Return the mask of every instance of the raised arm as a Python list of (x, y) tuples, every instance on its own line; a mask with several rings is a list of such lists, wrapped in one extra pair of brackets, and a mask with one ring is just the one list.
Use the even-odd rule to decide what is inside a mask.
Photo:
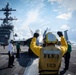
[(62, 56), (66, 53), (68, 46), (66, 41), (62, 33), (63, 32), (57, 32), (57, 33), (61, 39), (60, 44), (61, 42), (60, 50), (61, 48)]
[(40, 51), (42, 47), (41, 46), (37, 46), (36, 43), (36, 38), (34, 36), (33, 38), (30, 45), (31, 50), (38, 56), (40, 56)]

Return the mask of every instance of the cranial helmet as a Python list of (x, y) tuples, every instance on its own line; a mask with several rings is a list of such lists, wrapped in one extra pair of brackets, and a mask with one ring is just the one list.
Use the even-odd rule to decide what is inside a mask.
[(40, 35), (38, 33), (34, 33), (34, 37), (38, 37)]
[(57, 43), (58, 40), (57, 39), (55, 35), (50, 32), (48, 32), (45, 36), (45, 42), (48, 43), (55, 43), (53, 44)]

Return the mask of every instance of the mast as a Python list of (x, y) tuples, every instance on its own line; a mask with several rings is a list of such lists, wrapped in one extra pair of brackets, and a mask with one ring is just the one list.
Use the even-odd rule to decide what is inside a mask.
[(5, 18), (0, 18), (1, 21), (2, 19), (3, 23), (0, 25), (4, 26), (7, 25), (11, 25), (11, 23), (10, 22), (14, 20), (18, 20), (17, 19), (10, 16), (9, 15), (11, 14), (10, 11), (16, 11), (16, 9), (9, 8), (9, 3), (7, 3), (6, 7), (1, 9), (0, 10), (0, 11), (4, 11)]

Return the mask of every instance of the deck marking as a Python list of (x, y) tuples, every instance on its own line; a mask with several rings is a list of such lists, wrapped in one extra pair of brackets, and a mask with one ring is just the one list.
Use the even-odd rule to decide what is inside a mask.
[(31, 59), (28, 64), (28, 65), (31, 64), (30, 66), (27, 66), (23, 75), (38, 75), (38, 68), (37, 70), (38, 66), (38, 60), (40, 59)]

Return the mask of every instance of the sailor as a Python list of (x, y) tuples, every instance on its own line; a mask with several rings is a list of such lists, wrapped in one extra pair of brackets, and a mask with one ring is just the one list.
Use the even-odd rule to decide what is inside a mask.
[(21, 49), (20, 46), (20, 42), (17, 42), (16, 47), (17, 53), (16, 54), (16, 58), (19, 58), (20, 57), (20, 53)]
[(69, 69), (69, 64), (71, 55), (72, 47), (70, 41), (67, 41), (68, 47), (67, 52), (63, 55), (65, 56), (63, 56), (65, 61), (65, 65), (64, 69), (60, 72), (61, 74), (62, 75)]
[(14, 51), (13, 40), (11, 40), (8, 45), (7, 47), (8, 51), (9, 60), (8, 61), (8, 67), (11, 68), (15, 65), (13, 65), (14, 61)]
[(72, 49), (71, 44), (68, 40), (67, 43), (68, 43), (68, 47), (67, 51), (64, 56), (65, 62), (65, 68), (63, 69), (68, 70), (69, 66), (70, 56), (71, 58), (71, 53)]
[(57, 32), (57, 33), (61, 39), (60, 44), (61, 42), (61, 46), (56, 46), (56, 45), (58, 41), (58, 40), (54, 34), (50, 32), (48, 32), (45, 36), (45, 47), (37, 46), (36, 43), (36, 36), (34, 36), (31, 42), (30, 47), (33, 52), (40, 58), (39, 61), (39, 68), (38, 66), (39, 70), (39, 74), (42, 75), (58, 75), (59, 70), (61, 63), (62, 56), (66, 53), (68, 45), (67, 47), (67, 43), (64, 38), (62, 32), (58, 31), (60, 32)]
[(25, 41), (24, 40), (24, 45), (27, 45), (28, 47), (28, 53), (31, 58), (34, 58), (32, 57), (37, 58), (38, 56), (37, 55), (33, 53), (30, 47), (31, 41), (34, 36), (35, 38), (36, 36), (36, 45), (39, 45), (39, 41), (37, 39), (39, 37), (39, 33), (37, 33), (35, 32), (33, 36), (33, 37), (32, 37), (30, 38)]
[[(39, 33), (34, 33), (33, 37), (32, 36), (30, 43), (31, 44), (32, 39), (34, 36), (36, 39), (36, 43), (37, 47), (39, 44), (38, 37), (39, 37)], [(29, 46), (29, 52), (30, 54), (29, 55), (33, 58), (37, 58), (39, 57), (35, 54), (33, 52)]]

